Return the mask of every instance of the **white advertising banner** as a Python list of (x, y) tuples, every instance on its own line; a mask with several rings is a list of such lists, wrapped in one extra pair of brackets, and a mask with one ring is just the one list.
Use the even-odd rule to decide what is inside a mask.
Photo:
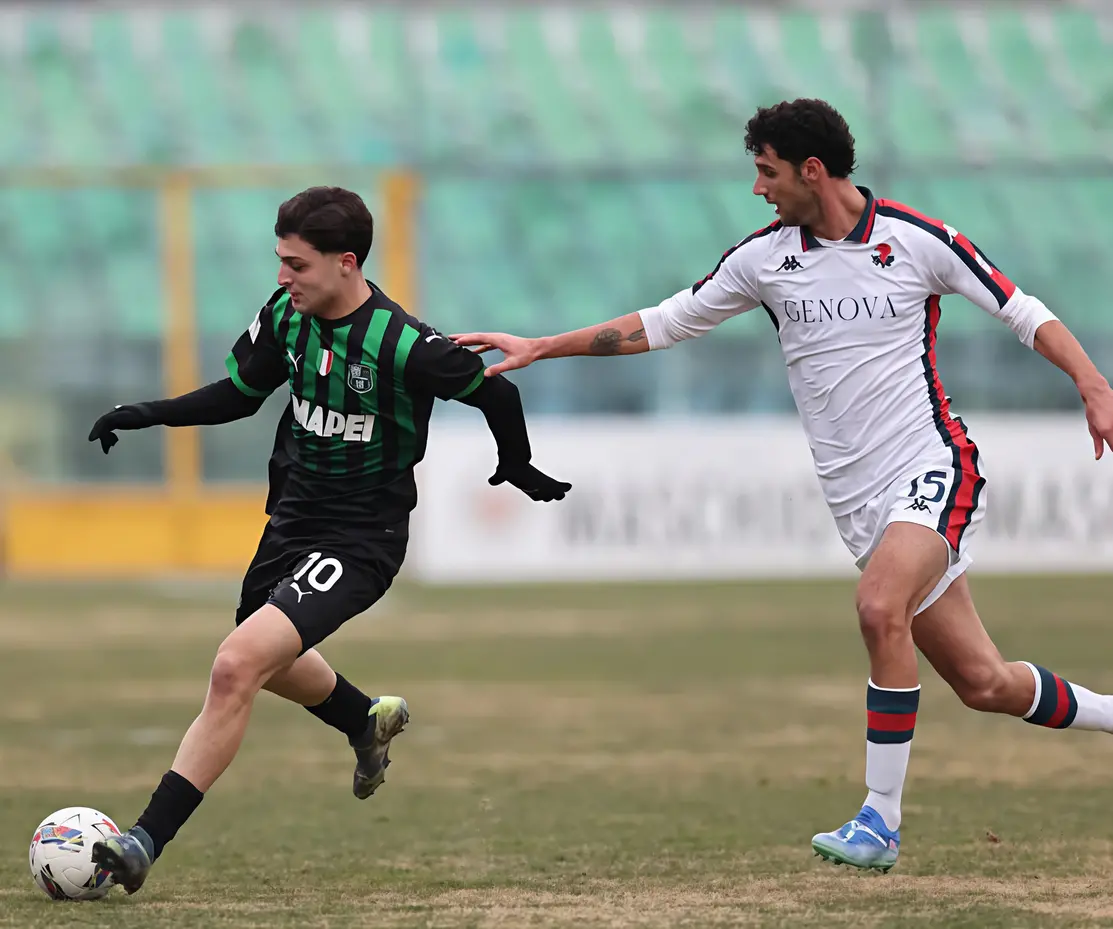
[[(855, 570), (821, 495), (806, 442), (796, 418), (746, 417), (686, 420), (640, 419), (533, 420), (530, 426), (535, 465), (553, 476), (574, 484), (563, 503), (536, 504), (508, 484), (493, 488), (486, 483), (496, 461), (493, 441), (481, 423), (433, 423), (426, 460), (419, 466), (420, 501), (414, 517), (409, 563), (415, 577), (429, 583), (477, 583), (564, 580), (711, 579), (853, 575)], [(965, 417), (988, 481), (982, 498), (988, 509), (971, 548), (976, 569), (1009, 572), (1113, 571), (1113, 453), (1097, 463), (1082, 412), (1072, 415), (1043, 417), (979, 415)]]

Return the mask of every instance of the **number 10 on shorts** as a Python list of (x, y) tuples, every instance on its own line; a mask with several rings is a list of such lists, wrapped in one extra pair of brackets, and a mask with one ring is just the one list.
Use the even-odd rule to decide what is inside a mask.
[(337, 559), (330, 557), (322, 558), (322, 552), (313, 552), (293, 576), (293, 581), (300, 581), (304, 578), (313, 589), (320, 592), (325, 592), (331, 589), (343, 575), (343, 566)]

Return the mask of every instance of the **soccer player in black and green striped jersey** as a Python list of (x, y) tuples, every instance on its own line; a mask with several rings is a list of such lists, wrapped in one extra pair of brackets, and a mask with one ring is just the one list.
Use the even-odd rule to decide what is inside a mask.
[(485, 378), (481, 359), (408, 314), (362, 274), (373, 236), (373, 218), (358, 195), (340, 188), (310, 188), (282, 204), (275, 227), (280, 285), (233, 346), (227, 361), (229, 377), (177, 398), (118, 407), (100, 418), (88, 436), (107, 452), (117, 442), (116, 430), (223, 423), (253, 415), (272, 391), (288, 384), (291, 399), (279, 422), (269, 468), (268, 523), (244, 579), (234, 629), (217, 650), (205, 704), (135, 827), (93, 847), (94, 858), (131, 894), (142, 885), (152, 865), (238, 751), (257, 691), (265, 689), (294, 701), (347, 736), (357, 758), (352, 792), (364, 800), (383, 782), (390, 742), (408, 722), (408, 707), (401, 697), (370, 698), (334, 671), (314, 647), (345, 622), (382, 598), (403, 562), (408, 536), (408, 518), (417, 501), (414, 467), (424, 456), (430, 415), (436, 398), (457, 400), (482, 410), (498, 448), (498, 465), (489, 483), (509, 482), (537, 501), (561, 500), (571, 487), (534, 469), (518, 390), (504, 378)]

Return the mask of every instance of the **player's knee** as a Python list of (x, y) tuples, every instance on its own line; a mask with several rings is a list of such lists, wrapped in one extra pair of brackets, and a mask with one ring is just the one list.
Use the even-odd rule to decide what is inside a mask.
[(254, 663), (245, 654), (238, 650), (222, 646), (218, 651), (211, 670), (209, 690), (211, 697), (217, 699), (233, 699), (251, 695), (259, 688), (258, 671)]
[(860, 628), (867, 647), (881, 646), (895, 638), (906, 637), (911, 634), (906, 605), (895, 601), (889, 596), (867, 593), (859, 595), (857, 605)]
[(968, 708), (984, 712), (1003, 712), (1009, 702), (1011, 682), (1004, 663), (984, 663), (964, 669), (954, 685), (954, 689), (957, 695)]

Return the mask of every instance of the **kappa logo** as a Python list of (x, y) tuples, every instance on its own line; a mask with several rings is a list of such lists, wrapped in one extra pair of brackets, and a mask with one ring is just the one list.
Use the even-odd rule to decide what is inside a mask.
[(893, 264), (894, 260), (892, 253), (892, 248), (888, 243), (883, 243), (877, 246), (871, 257), (874, 264), (882, 268), (888, 268)]
[(785, 256), (783, 263), (776, 269), (780, 271), (793, 271), (803, 269), (804, 266), (800, 263), (795, 255)]
[(350, 388), (358, 393), (363, 394), (373, 390), (374, 383), (371, 366), (364, 364), (357, 364), (353, 363), (348, 365), (347, 383)]
[(923, 497), (919, 497), (907, 506), (905, 510), (922, 511), (931, 512), (931, 508), (927, 503)]

